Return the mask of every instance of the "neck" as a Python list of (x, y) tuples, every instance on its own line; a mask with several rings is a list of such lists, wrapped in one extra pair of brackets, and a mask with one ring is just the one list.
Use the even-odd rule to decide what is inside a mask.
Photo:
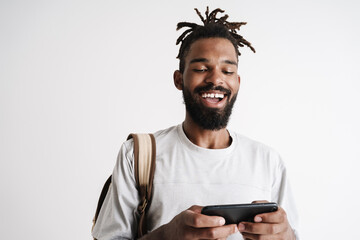
[(218, 130), (210, 130), (204, 129), (197, 124), (188, 116), (187, 116), (183, 124), (183, 128), (186, 135), (189, 140), (196, 145), (200, 147), (211, 149), (221, 149), (229, 147), (231, 143), (231, 138), (229, 133), (225, 128)]

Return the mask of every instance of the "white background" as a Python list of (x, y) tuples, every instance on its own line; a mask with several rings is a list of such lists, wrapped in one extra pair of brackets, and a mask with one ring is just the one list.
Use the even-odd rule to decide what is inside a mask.
[(0, 238), (9, 240), (26, 239), (90, 239), (91, 222), (103, 182), (112, 171), (120, 145), (130, 132), (152, 132), (182, 122), (185, 114), (181, 94), (173, 85), (172, 74), (178, 65), (176, 39), (180, 33), (174, 30), (178, 21), (200, 22), (193, 8), (198, 7), (203, 13), (206, 5), (224, 8), (230, 16), (229, 21), (247, 21), (240, 31), (257, 49), (256, 55), (246, 48), (241, 49), (239, 70), (242, 80), (238, 99), (229, 128), (269, 145), (279, 151), (286, 162), (301, 216), (301, 239), (360, 239), (358, 201), (359, 197), (360, 123), (359, 105), (360, 77), (360, 2), (353, 0), (341, 0), (207, 1), (180, 1), (48, 0), (0, 0)]

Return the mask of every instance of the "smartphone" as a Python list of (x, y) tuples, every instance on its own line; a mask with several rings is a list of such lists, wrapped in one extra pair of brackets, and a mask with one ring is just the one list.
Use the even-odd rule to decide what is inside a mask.
[(212, 216), (221, 216), (225, 218), (226, 224), (237, 224), (244, 221), (247, 222), (253, 222), (256, 215), (262, 213), (274, 212), (278, 210), (278, 207), (277, 203), (272, 202), (268, 203), (264, 203), (242, 204), (220, 205), (216, 205), (206, 206), (202, 209), (202, 214)]

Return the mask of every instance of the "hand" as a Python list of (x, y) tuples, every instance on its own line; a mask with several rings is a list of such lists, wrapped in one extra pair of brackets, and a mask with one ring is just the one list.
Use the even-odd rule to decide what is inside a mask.
[[(293, 231), (287, 219), (286, 213), (280, 206), (276, 212), (266, 213), (256, 215), (254, 219), (254, 223), (248, 222), (242, 222), (238, 224), (239, 231), (240, 231), (245, 239), (258, 240), (295, 240), (295, 236)], [(256, 201), (252, 203), (267, 202), (265, 201)]]
[(237, 224), (225, 225), (225, 219), (221, 217), (217, 216), (208, 216), (201, 214), (202, 207), (198, 206), (193, 206), (188, 209), (182, 212), (173, 218), (169, 223), (164, 225), (155, 231), (144, 236), (144, 239), (170, 239), (174, 240), (207, 239), (226, 239), (230, 235), (238, 231)]

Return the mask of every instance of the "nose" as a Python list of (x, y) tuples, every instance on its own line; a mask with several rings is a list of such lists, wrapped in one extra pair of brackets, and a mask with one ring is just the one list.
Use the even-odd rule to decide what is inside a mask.
[(205, 79), (205, 82), (209, 84), (212, 83), (214, 86), (223, 85), (224, 80), (223, 79), (223, 75), (220, 69), (214, 68), (209, 73)]

